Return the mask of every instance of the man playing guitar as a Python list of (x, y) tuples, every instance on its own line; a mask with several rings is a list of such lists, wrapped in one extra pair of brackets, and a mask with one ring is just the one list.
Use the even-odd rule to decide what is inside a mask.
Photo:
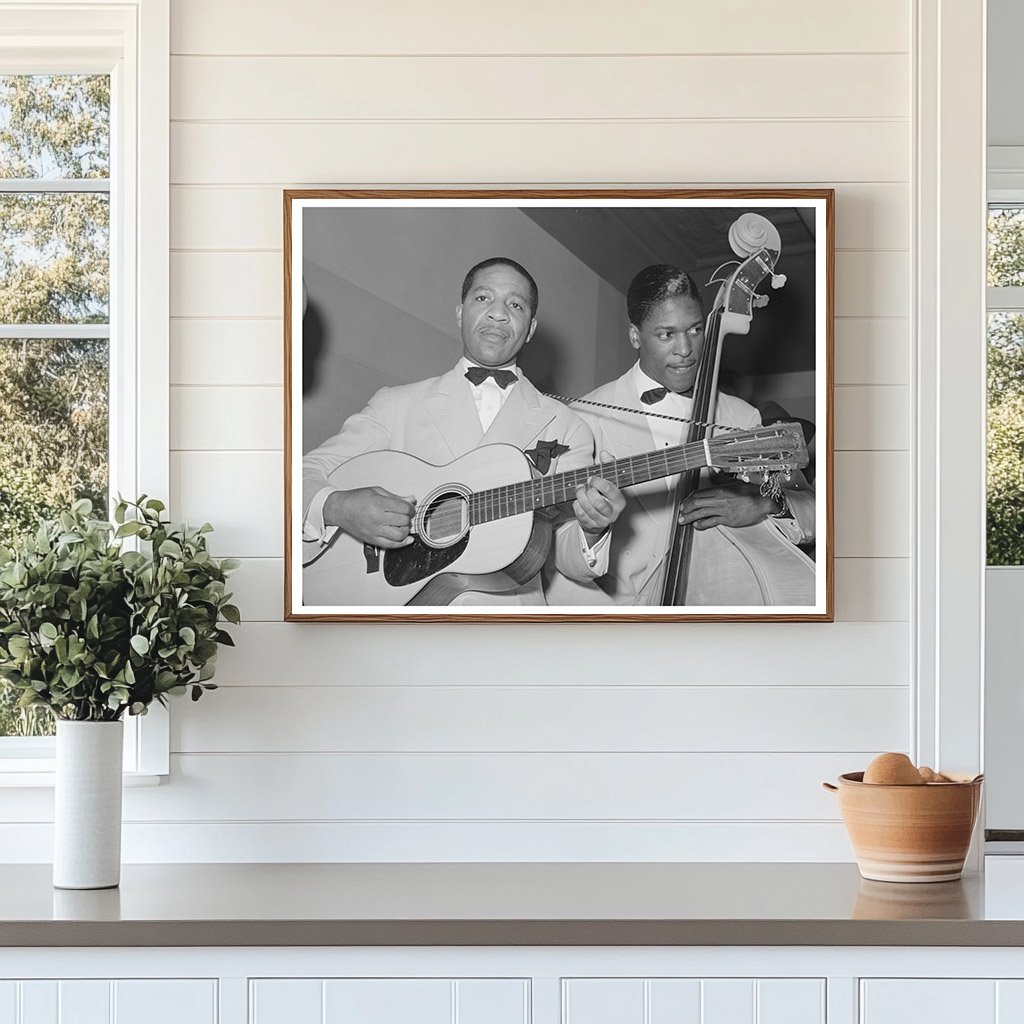
[[(524, 267), (509, 258), (497, 257), (479, 263), (466, 274), (455, 316), (463, 344), (463, 356), (448, 373), (409, 385), (380, 389), (362, 411), (349, 417), (338, 433), (303, 458), (303, 563), (309, 565), (340, 530), (372, 550), (391, 550), (412, 544), (416, 496), (395, 494), (378, 485), (338, 490), (327, 477), (346, 461), (368, 452), (399, 451), (440, 466), (486, 444), (512, 444), (531, 456), (540, 471), (554, 473), (591, 466), (596, 460), (592, 430), (572, 410), (540, 394), (516, 366), (517, 355), (537, 329), (538, 288)], [(623, 495), (615, 484), (596, 476), (577, 488), (571, 514), (555, 531), (555, 564), (564, 577), (584, 584), (607, 572), (611, 527), (626, 504)], [(544, 604), (544, 598), (538, 575), (503, 593), (465, 592), (451, 603), (464, 605)]]

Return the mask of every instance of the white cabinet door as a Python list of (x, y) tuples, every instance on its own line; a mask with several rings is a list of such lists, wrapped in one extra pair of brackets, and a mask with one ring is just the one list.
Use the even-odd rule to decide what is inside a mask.
[(954, 980), (936, 979), (889, 980), (875, 979), (862, 981), (861, 1000), (861, 1024), (911, 1024), (916, 1021), (925, 1024), (1010, 1024), (1005, 1020), (1000, 1023), (997, 1014), (997, 983), (987, 979)]
[(166, 980), (123, 980), (0, 981), (0, 1024), (184, 1024), (217, 1024), (217, 983), (211, 979), (182, 979)]
[(926, 1024), (1021, 1024), (1024, 1020), (1024, 980), (956, 979), (907, 979), (901, 980), (866, 980), (862, 982), (860, 1024), (909, 1024), (920, 1021)]
[(825, 979), (655, 979), (564, 979), (563, 984), (563, 1019), (566, 1024), (825, 1024)]
[(461, 979), (439, 978), (417, 979), (259, 979), (250, 980), (250, 1024), (450, 1024), (454, 1020), (461, 1024), (521, 1024), (528, 1018), (529, 982), (524, 979)]

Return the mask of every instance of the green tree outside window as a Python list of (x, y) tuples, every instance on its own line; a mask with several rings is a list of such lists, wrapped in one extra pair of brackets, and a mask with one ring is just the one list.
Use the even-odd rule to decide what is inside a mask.
[[(101, 517), (107, 510), (109, 447), (109, 342), (109, 207), (110, 145), (110, 82), (107, 76), (73, 75), (0, 76), (0, 178), (18, 182), (15, 190), (0, 192), (0, 324), (7, 328), (0, 340), (0, 544), (4, 544), (77, 498), (88, 498)], [(0, 735), (42, 735), (53, 729), (48, 718), (19, 710), (13, 694), (0, 684)], [(83, 325), (96, 325), (95, 337), (72, 336), (83, 331)], [(35, 328), (19, 336), (18, 325)]]
[[(987, 429), (987, 560), (989, 565), (1024, 565), (1024, 312), (991, 311), (988, 318)], [(1008, 207), (991, 209), (988, 220), (988, 262), (987, 283), (990, 288), (1024, 288), (1024, 207)]]

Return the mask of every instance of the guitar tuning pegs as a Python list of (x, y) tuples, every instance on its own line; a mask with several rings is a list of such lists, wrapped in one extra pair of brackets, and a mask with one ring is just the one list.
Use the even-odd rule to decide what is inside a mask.
[(755, 294), (752, 300), (752, 304), (754, 308), (764, 308), (769, 303), (769, 297), (765, 295)]
[(749, 484), (750, 480), (749, 473), (744, 469), (739, 475), (740, 480)]
[(784, 286), (787, 281), (787, 276), (784, 274), (773, 274), (771, 280), (771, 287), (776, 290)]

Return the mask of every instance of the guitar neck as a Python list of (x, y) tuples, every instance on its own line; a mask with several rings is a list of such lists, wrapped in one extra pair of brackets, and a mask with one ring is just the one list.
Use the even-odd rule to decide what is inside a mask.
[(470, 500), (471, 523), (478, 524), (537, 510), (574, 500), (578, 486), (584, 486), (591, 477), (600, 476), (614, 483), (620, 488), (707, 466), (707, 452), (703, 441), (697, 441), (565, 472), (473, 493)]

